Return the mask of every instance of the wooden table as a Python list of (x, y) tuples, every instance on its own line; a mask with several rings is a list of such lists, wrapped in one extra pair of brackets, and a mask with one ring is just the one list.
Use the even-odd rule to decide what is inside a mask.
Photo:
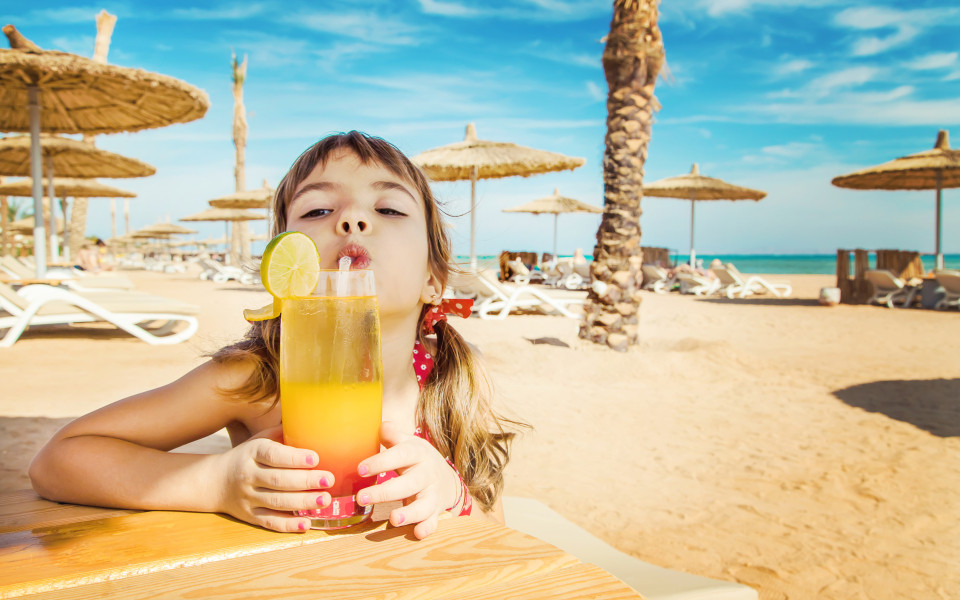
[(54, 503), (40, 499), (31, 491), (0, 494), (0, 599), (24, 596), (47, 599), (111, 598), (259, 598), (346, 598), (435, 599), (565, 598), (640, 599), (640, 595), (613, 576), (531, 536), (476, 518), (443, 518), (437, 532), (423, 540), (415, 540), (411, 526), (391, 528), (382, 521), (359, 526), (342, 533), (311, 531), (304, 534), (283, 534), (264, 530), (218, 514), (118, 510)]

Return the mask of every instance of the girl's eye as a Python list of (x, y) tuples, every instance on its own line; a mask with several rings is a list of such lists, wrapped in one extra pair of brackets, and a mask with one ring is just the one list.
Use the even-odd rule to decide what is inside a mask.
[(376, 210), (378, 213), (390, 216), (407, 216), (406, 214), (395, 209), (389, 208), (380, 208)]
[(302, 215), (301, 218), (315, 218), (325, 216), (333, 211), (330, 209), (325, 209), (317, 208), (309, 211)]

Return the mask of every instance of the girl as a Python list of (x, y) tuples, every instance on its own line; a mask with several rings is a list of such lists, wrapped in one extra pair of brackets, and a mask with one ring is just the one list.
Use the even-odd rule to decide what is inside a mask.
[[(352, 256), (354, 267), (374, 270), (380, 311), (383, 364), (383, 422), (379, 433), (384, 450), (360, 463), (359, 475), (394, 472), (398, 475), (359, 491), (358, 500), (362, 505), (403, 500), (388, 516), (394, 526), (417, 523), (413, 533), (421, 539), (435, 531), (440, 513), (477, 514), (503, 522), (500, 498), (512, 434), (503, 429), (510, 421), (493, 414), (489, 383), (475, 353), (444, 318), (438, 306), (448, 276), (450, 249), (438, 209), (424, 174), (390, 143), (354, 131), (324, 138), (301, 155), (278, 186), (273, 205), (273, 234), (295, 230), (309, 235), (318, 247), (322, 266), (336, 265), (341, 256)], [(328, 489), (334, 481), (315, 452), (283, 445), (278, 390), (279, 318), (253, 324), (243, 340), (213, 353), (212, 359), (171, 384), (124, 399), (72, 422), (57, 433), (32, 462), (29, 473), (36, 492), (51, 500), (128, 508), (221, 512), (274, 531), (291, 532), (308, 530), (310, 521), (291, 512), (330, 505)], [(168, 451), (226, 427), (234, 448), (220, 455), (192, 455)]]

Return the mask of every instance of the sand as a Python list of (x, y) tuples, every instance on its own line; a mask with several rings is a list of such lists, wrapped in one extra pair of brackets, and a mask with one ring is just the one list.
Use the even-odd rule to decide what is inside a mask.
[[(831, 285), (831, 276), (767, 276), (794, 284), (794, 299), (726, 300), (647, 294), (642, 307), (642, 345), (620, 355), (577, 339), (577, 322), (559, 317), (513, 316), (503, 321), (455, 320), (460, 331), (483, 351), (498, 389), (498, 405), (535, 426), (517, 444), (507, 475), (506, 494), (536, 498), (621, 550), (654, 564), (754, 586), (764, 599), (960, 598), (960, 314), (860, 306), (819, 307), (815, 300), (820, 286)], [(25, 468), (43, 441), (69, 419), (130, 394), (168, 382), (204, 360), (202, 355), (244, 331), (240, 309), (267, 303), (263, 289), (201, 281), (188, 276), (130, 271), (139, 289), (197, 303), (202, 309), (200, 332), (186, 344), (155, 348), (113, 330), (27, 334), (11, 349), (0, 350), (3, 392), (0, 396), (0, 492), (28, 487)], [(223, 448), (223, 436), (202, 441), (200, 449)]]

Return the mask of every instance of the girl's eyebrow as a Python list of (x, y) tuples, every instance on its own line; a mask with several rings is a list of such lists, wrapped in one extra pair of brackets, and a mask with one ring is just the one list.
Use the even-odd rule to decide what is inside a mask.
[(410, 197), (410, 199), (417, 203), (417, 201), (415, 197), (406, 187), (399, 183), (394, 181), (377, 181), (371, 184), (371, 187), (379, 191), (395, 190), (400, 191)]
[[(340, 191), (344, 187), (339, 183), (327, 181), (321, 181), (308, 184), (296, 191), (291, 201), (291, 203), (304, 194), (311, 191)], [(415, 197), (406, 187), (399, 183), (394, 181), (382, 180), (384, 181), (376, 181), (371, 184), (372, 188), (378, 191), (398, 190), (409, 196), (416, 204), (417, 201)]]

